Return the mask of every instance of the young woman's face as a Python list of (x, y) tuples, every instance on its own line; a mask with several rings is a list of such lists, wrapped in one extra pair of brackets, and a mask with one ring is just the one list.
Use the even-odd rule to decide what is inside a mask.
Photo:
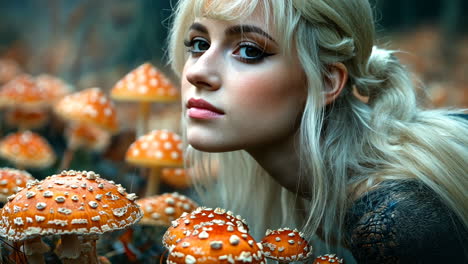
[(229, 22), (205, 18), (197, 18), (190, 28), (185, 40), (189, 55), (184, 67), (182, 78), (182, 102), (187, 123), (187, 142), (197, 149), (210, 152), (219, 152), (243, 149), (257, 150), (268, 144), (279, 143), (293, 135), (298, 128), (297, 124), (304, 107), (307, 92), (304, 72), (295, 53), (288, 56), (282, 52), (274, 32), (266, 28), (262, 18), (255, 14), (251, 17), (240, 21)]

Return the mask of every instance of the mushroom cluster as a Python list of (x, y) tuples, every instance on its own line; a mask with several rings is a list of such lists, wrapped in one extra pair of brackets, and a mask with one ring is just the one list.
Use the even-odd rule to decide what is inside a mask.
[(56, 250), (57, 254), (63, 261), (72, 260), (80, 260), (84, 263), (97, 263), (96, 244), (99, 235), (113, 230), (124, 229), (136, 223), (143, 216), (139, 206), (135, 203), (136, 195), (127, 193), (125, 189), (120, 185), (102, 178), (97, 174), (91, 171), (75, 171), (71, 170), (47, 177), (41, 181), (28, 182), (27, 187), (15, 194), (9, 197), (7, 202), (1, 211), (2, 219), (0, 223), (0, 236), (15, 242), (24, 242), (24, 250), (31, 263), (39, 263), (43, 261), (42, 254), (49, 249), (41, 240), (41, 236), (56, 235), (62, 236), (60, 245)]

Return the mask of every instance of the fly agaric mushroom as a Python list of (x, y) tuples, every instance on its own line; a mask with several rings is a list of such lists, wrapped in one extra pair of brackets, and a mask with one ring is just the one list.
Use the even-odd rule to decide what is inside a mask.
[(165, 130), (155, 130), (139, 138), (131, 144), (126, 153), (126, 161), (132, 164), (151, 168), (146, 191), (146, 196), (157, 194), (159, 188), (159, 184), (161, 167), (167, 167), (174, 166), (179, 167), (183, 166), (182, 142), (180, 136), (172, 132)]
[(0, 84), (3, 84), (11, 80), (21, 73), (21, 71), (20, 67), (16, 61), (8, 59), (0, 59)]
[(314, 260), (313, 264), (324, 264), (341, 263), (341, 264), (345, 263), (343, 259), (338, 258), (335, 254), (327, 254), (323, 256), (319, 256)]
[(144, 214), (139, 224), (148, 225), (166, 226), (170, 226), (172, 221), (178, 218), (185, 212), (191, 212), (197, 208), (198, 206), (194, 201), (187, 197), (176, 192), (172, 193), (167, 193), (159, 195), (143, 198), (136, 201), (136, 202), (142, 209)]
[(263, 246), (263, 252), (266, 258), (272, 259), (284, 263), (288, 263), (292, 261), (302, 261), (311, 257), (312, 255), (312, 246), (310, 246), (308, 242), (298, 230), (292, 230), (288, 228), (282, 228), (277, 230), (267, 230), (265, 237), (263, 238), (261, 242)]
[(267, 264), (262, 252), (262, 245), (256, 242), (254, 238), (249, 233), (242, 233), (236, 230), (230, 231), (228, 224), (218, 224), (212, 223), (212, 225), (201, 227), (195, 230), (188, 236), (184, 238), (169, 250), (169, 255), (167, 261), (168, 264), (188, 263), (207, 264), (218, 263), (222, 264), (235, 263), (258, 263)]
[(44, 108), (49, 105), (49, 101), (48, 94), (42, 89), (37, 85), (33, 77), (27, 74), (21, 74), (5, 84), (0, 90), (0, 106), (13, 107), (19, 107), (26, 109), (33, 109)]
[(26, 187), (27, 182), (35, 179), (27, 171), (10, 168), (0, 168), (0, 202), (4, 203), (7, 202), (7, 197), (14, 194), (22, 188)]
[(8, 125), (16, 127), (21, 131), (31, 129), (37, 128), (41, 127), (45, 125), (49, 118), (47, 111), (42, 109), (29, 110), (25, 110), (20, 108), (11, 109), (5, 113), (5, 120)]
[(107, 98), (100, 88), (89, 88), (84, 90), (65, 96), (55, 105), (54, 112), (65, 120), (84, 123), (88, 124), (92, 124), (112, 133), (117, 132), (118, 126), (116, 112), (113, 102)]
[(190, 187), (192, 184), (191, 178), (186, 170), (182, 168), (163, 168), (162, 171), (161, 177), (161, 181), (175, 188), (182, 189)]
[(12, 162), (19, 168), (27, 167), (28, 168), (44, 168), (50, 166), (55, 160), (55, 155), (49, 143), (41, 136), (31, 131), (23, 131), (21, 132), (13, 133), (6, 136), (0, 143), (0, 156)]
[(49, 101), (54, 102), (59, 99), (60, 99), (68, 94), (72, 91), (72, 86), (61, 79), (47, 74), (40, 74), (40, 75), (36, 77), (36, 82), (39, 87), (45, 91), (46, 91), (49, 96)]
[[(97, 263), (97, 257), (95, 243), (96, 235), (115, 230), (124, 229), (134, 224), (143, 216), (139, 207), (135, 202), (136, 196), (126, 192), (122, 186), (113, 182), (103, 179), (97, 174), (91, 171), (75, 171), (71, 170), (47, 177), (41, 181), (29, 182), (26, 188), (9, 197), (9, 201), (1, 210), (2, 220), (0, 224), (0, 236), (7, 238), (8, 240), (24, 242), (25, 252), (33, 257), (40, 258), (44, 248), (38, 252), (30, 244), (42, 244), (40, 236), (61, 235), (61, 246), (56, 250), (60, 258), (66, 263), (71, 260), (81, 260), (81, 263)], [(86, 242), (93, 241), (91, 254), (81, 254), (80, 237)]]
[(144, 63), (129, 73), (115, 85), (111, 91), (111, 97), (116, 100), (123, 101), (136, 101), (140, 104), (137, 125), (137, 138), (147, 133), (148, 120), (150, 112), (150, 102), (173, 102), (178, 100), (180, 95), (179, 91), (173, 86), (167, 78), (150, 63)]
[(211, 209), (213, 208), (199, 207), (190, 213), (184, 213), (177, 219), (173, 221), (171, 226), (168, 228), (163, 237), (163, 243), (166, 248), (171, 249), (182, 239), (204, 226), (209, 226), (215, 224), (223, 224), (227, 225), (227, 230), (231, 232), (237, 231), (243, 233), (249, 233), (249, 228), (246, 222), (239, 215), (235, 216), (232, 212), (219, 208)]

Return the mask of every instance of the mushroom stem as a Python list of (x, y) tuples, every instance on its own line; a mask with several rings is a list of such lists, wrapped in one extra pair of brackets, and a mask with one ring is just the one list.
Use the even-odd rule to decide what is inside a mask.
[(28, 263), (35, 264), (41, 264), (45, 263), (45, 260), (43, 254), (49, 251), (50, 247), (42, 241), (41, 237), (37, 237), (29, 240), (26, 240), (23, 247), (23, 250), (27, 257)]
[(73, 148), (67, 147), (63, 155), (63, 157), (61, 163), (59, 167), (59, 171), (65, 170), (69, 168), (70, 165), (72, 160), (73, 160), (74, 152), (75, 152)]
[(94, 235), (89, 235), (91, 236), (87, 236), (83, 237), (82, 246), (85, 250), (83, 255), (87, 255), (86, 256), (87, 263), (92, 264), (99, 264), (99, 259), (98, 259), (96, 242), (99, 238), (98, 236)]
[(69, 234), (67, 235), (61, 235), (61, 242), (57, 247), (56, 252), (59, 257), (62, 261), (64, 263), (70, 263), (70, 260), (76, 260), (80, 257), (81, 253), (81, 243), (78, 237), (78, 235), (73, 234)]
[(160, 181), (160, 177), (161, 169), (157, 167), (152, 167), (154, 168), (150, 168), (147, 183), (147, 187), (145, 195), (146, 197), (154, 195), (158, 193), (159, 191)]
[(143, 135), (147, 132), (148, 128), (149, 117), (151, 108), (151, 103), (149, 102), (140, 102), (139, 105), (139, 110), (137, 122), (136, 134), (137, 138)]

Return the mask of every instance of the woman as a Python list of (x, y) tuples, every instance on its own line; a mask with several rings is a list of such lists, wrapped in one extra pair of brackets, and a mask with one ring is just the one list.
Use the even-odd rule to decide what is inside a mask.
[(449, 258), (463, 260), (468, 256), (467, 236), (468, 216), (467, 192), (468, 158), (468, 124), (454, 112), (439, 110), (423, 110), (418, 106), (414, 91), (406, 71), (389, 51), (375, 47), (372, 11), (367, 0), (291, 0), (181, 0), (177, 8), (171, 35), (169, 55), (173, 68), (181, 76), (183, 113), (185, 139), (188, 144), (187, 159), (200, 176), (209, 176), (211, 160), (219, 163), (219, 177), (215, 184), (202, 180), (198, 190), (215, 206), (223, 206), (244, 216), (260, 238), (266, 228), (299, 227), (310, 235), (315, 234), (327, 244), (348, 248), (359, 263), (430, 263)]

